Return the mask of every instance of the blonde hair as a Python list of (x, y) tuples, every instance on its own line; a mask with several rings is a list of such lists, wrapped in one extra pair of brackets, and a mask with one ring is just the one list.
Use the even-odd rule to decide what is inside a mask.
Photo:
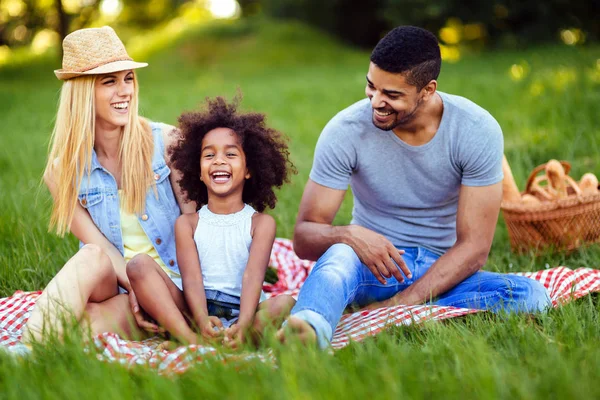
[[(59, 105), (55, 124), (51, 139), (49, 155), (44, 173), (44, 177), (51, 177), (56, 189), (49, 228), (62, 237), (69, 230), (77, 204), (79, 189), (86, 170), (88, 180), (91, 172), (91, 165), (95, 134), (95, 81), (99, 75), (93, 75), (66, 80), (62, 86)], [(150, 186), (156, 186), (153, 179), (152, 162), (154, 144), (150, 126), (147, 121), (138, 115), (138, 90), (137, 77), (134, 77), (134, 93), (129, 105), (129, 122), (123, 127), (119, 145), (119, 157), (122, 171), (121, 180), (125, 200), (123, 205), (126, 212), (131, 213), (142, 214), (145, 207), (145, 197)]]

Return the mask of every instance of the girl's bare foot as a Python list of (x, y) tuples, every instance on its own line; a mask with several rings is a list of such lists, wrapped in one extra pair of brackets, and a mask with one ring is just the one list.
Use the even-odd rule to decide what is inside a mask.
[(310, 324), (302, 319), (291, 316), (287, 320), (285, 326), (278, 330), (276, 336), (279, 341), (283, 344), (288, 344), (297, 340), (298, 341), (305, 345), (314, 345), (317, 341), (316, 332)]
[(174, 350), (180, 346), (182, 345), (174, 341), (166, 340), (165, 340), (156, 347), (156, 351), (170, 351)]

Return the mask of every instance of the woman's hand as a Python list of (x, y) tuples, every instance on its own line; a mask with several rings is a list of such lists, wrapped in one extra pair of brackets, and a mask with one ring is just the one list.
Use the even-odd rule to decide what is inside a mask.
[(207, 316), (200, 325), (200, 332), (203, 338), (209, 341), (211, 341), (222, 336), (223, 334), (223, 327), (222, 323), (218, 317), (214, 316)]
[(140, 308), (137, 299), (133, 290), (129, 288), (129, 300), (130, 306), (136, 322), (139, 327), (144, 330), (148, 332), (155, 333), (163, 333), (166, 331), (161, 327), (145, 319), (143, 311)]

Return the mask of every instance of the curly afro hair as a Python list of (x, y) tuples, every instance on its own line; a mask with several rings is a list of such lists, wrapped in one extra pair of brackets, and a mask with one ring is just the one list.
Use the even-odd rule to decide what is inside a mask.
[(206, 98), (206, 109), (196, 112), (183, 113), (178, 119), (180, 132), (180, 137), (176, 144), (168, 151), (174, 167), (181, 172), (182, 176), (178, 182), (189, 201), (196, 201), (198, 209), (209, 201), (206, 185), (198, 178), (203, 137), (214, 128), (229, 128), (237, 134), (246, 158), (246, 164), (251, 176), (244, 184), (243, 195), (243, 202), (252, 205), (257, 211), (262, 212), (268, 207), (274, 209), (277, 199), (274, 191), (275, 187), (280, 188), (289, 178), (290, 173), (295, 173), (295, 168), (289, 159), (289, 153), (286, 138), (279, 132), (266, 126), (264, 113), (241, 113), (236, 111), (241, 99), (238, 95), (232, 103), (227, 103), (223, 97)]
[(392, 30), (381, 39), (372, 52), (370, 60), (381, 69), (388, 72), (405, 74), (407, 82), (420, 90), (432, 80), (437, 80), (441, 67), (441, 54), (437, 38), (430, 32), (422, 28), (411, 26), (401, 26)]

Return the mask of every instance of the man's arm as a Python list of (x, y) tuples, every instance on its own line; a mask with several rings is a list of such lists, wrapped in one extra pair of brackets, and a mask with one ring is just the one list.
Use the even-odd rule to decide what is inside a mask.
[(305, 188), (299, 209), (297, 220), (294, 232), (294, 249), (299, 257), (307, 259), (316, 260), (331, 246), (338, 243), (343, 243), (351, 246), (361, 260), (381, 282), (385, 284), (385, 279), (393, 276), (401, 283), (404, 279), (398, 268), (394, 265), (393, 260), (410, 278), (410, 272), (401, 257), (402, 251), (397, 250), (385, 237), (368, 229), (356, 225), (340, 226), (332, 226), (332, 222), (342, 203), (346, 191), (333, 189), (320, 185), (309, 179)]
[(333, 189), (320, 185), (309, 179), (305, 187), (299, 208), (296, 224), (294, 230), (294, 238), (293, 243), (296, 254), (301, 258), (315, 261), (330, 247), (334, 244), (343, 242), (344, 231), (346, 227), (337, 227), (331, 225), (343, 201), (346, 191)]
[(485, 265), (491, 246), (499, 213), (502, 194), (502, 182), (488, 186), (478, 187), (462, 186), (460, 190), (457, 215), (457, 241), (444, 255), (439, 258), (421, 278), (406, 289), (390, 299), (382, 302), (372, 304), (367, 308), (375, 308), (400, 304), (407, 305), (419, 304), (436, 297), (451, 289)]

